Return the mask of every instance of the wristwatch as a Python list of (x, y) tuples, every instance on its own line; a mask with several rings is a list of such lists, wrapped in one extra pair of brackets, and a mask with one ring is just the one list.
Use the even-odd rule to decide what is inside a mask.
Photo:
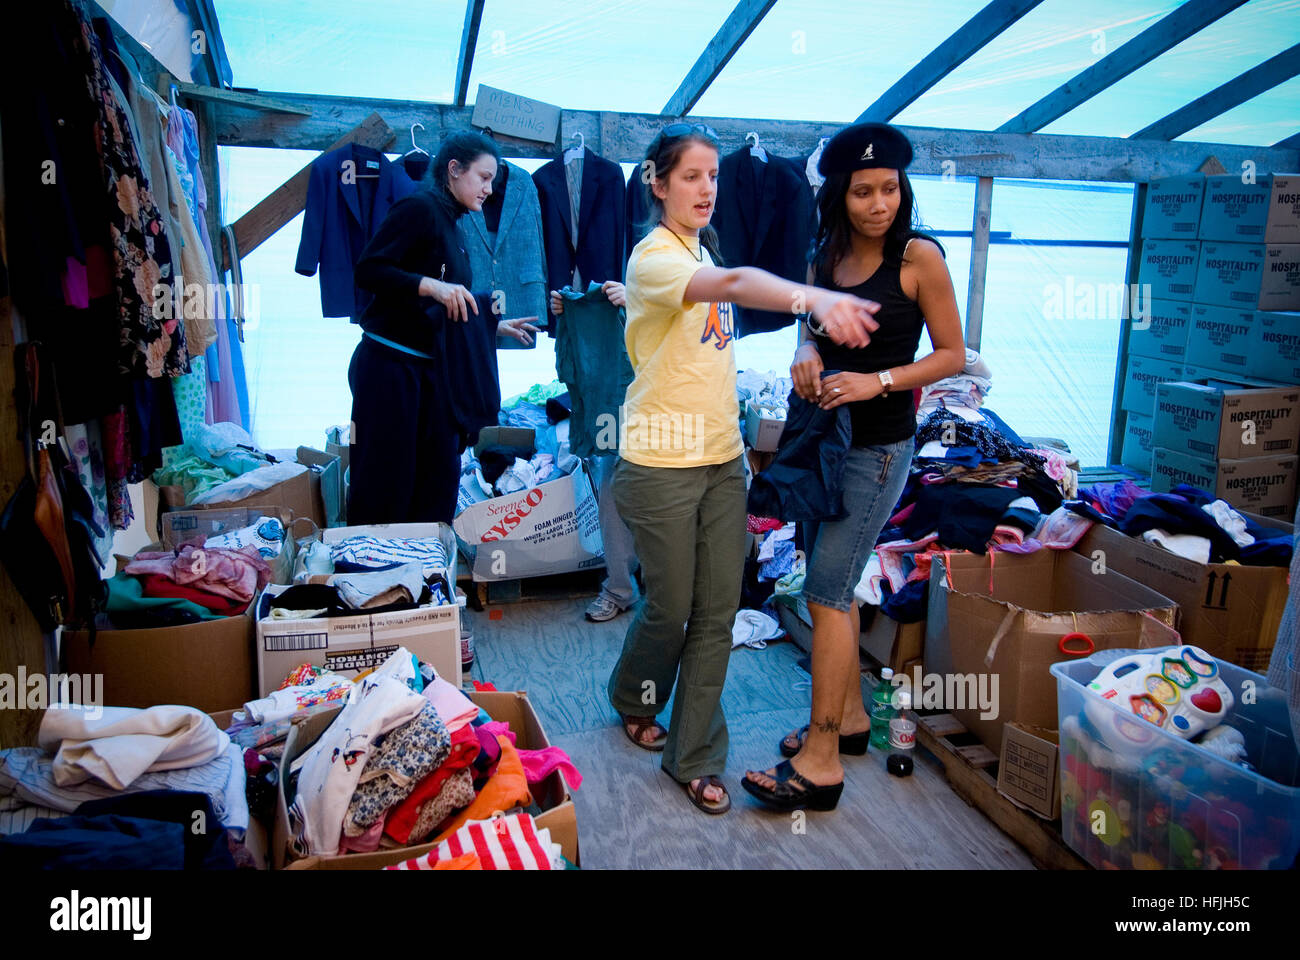
[(878, 371), (878, 377), (882, 386), (882, 396), (888, 396), (894, 381), (892, 375), (889, 370)]

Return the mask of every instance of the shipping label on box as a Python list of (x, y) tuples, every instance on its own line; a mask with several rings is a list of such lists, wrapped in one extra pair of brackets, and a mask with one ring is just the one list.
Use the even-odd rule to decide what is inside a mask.
[(1153, 300), (1148, 303), (1146, 313), (1133, 317), (1128, 349), (1130, 354), (1163, 359), (1180, 360), (1185, 357), (1192, 320), (1192, 305), (1186, 302), (1163, 300)]
[(1058, 779), (1058, 735), (1056, 731), (1011, 721), (1004, 727), (997, 786), (1000, 793), (1046, 820), (1054, 820), (1060, 815), (1060, 795)]
[(1125, 432), (1121, 456), (1121, 464), (1149, 475), (1151, 471), (1152, 459), (1154, 418), (1128, 412), (1126, 417)]
[(1254, 311), (1196, 303), (1189, 306), (1192, 320), (1186, 347), (1186, 364), (1196, 366), (1200, 365), (1230, 372), (1251, 373), (1250, 343), (1254, 322)]
[(1264, 239), (1266, 243), (1284, 243), (1289, 244), (1300, 243), (1300, 175), (1286, 174), (1273, 174), (1272, 179), (1270, 201)]
[(1300, 312), (1261, 311), (1256, 314), (1251, 340), (1252, 370), (1260, 376), (1272, 380), (1300, 384)]
[(1263, 272), (1258, 297), (1259, 309), (1286, 311), (1300, 309), (1300, 244), (1266, 244)]
[(1199, 304), (1234, 306), (1253, 311), (1257, 308), (1265, 258), (1265, 244), (1244, 244), (1206, 241), (1202, 244), (1193, 300)]
[(1146, 416), (1153, 415), (1155, 407), (1156, 386), (1162, 382), (1181, 380), (1184, 376), (1184, 366), (1180, 363), (1139, 356), (1130, 356), (1127, 363), (1124, 386), (1121, 397), (1122, 410)]
[(1166, 300), (1191, 301), (1193, 297), (1200, 254), (1200, 243), (1170, 240), (1143, 240), (1141, 246), (1138, 283), (1149, 290), (1151, 299)]
[(1182, 239), (1192, 241), (1197, 240), (1206, 178), (1202, 173), (1191, 175), (1161, 178), (1148, 183), (1141, 230), (1144, 238)]
[(1240, 175), (1207, 176), (1200, 221), (1199, 238), (1204, 241), (1232, 241), (1246, 243), (1263, 242), (1269, 212), (1271, 189), (1268, 177), (1263, 177), (1253, 184), (1243, 183)]

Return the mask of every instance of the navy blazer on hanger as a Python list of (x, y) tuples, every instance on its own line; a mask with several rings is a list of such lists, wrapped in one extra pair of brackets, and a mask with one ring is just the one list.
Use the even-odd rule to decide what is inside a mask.
[(621, 166), (584, 148), (582, 175), (579, 202), (578, 247), (572, 245), (570, 202), (563, 160), (552, 160), (532, 174), (539, 196), (546, 256), (548, 288), (556, 291), (572, 283), (575, 264), (585, 282), (622, 281), (624, 276), (625, 208), (625, 180)]
[[(807, 258), (813, 222), (813, 195), (804, 170), (796, 161), (770, 154), (766, 163), (751, 155), (749, 146), (724, 157), (719, 164), (717, 206), (711, 223), (717, 231), (726, 267), (755, 266), (797, 283), (806, 282)], [(795, 315), (788, 311), (772, 312), (737, 307), (738, 336), (781, 329), (794, 323)]]
[[(394, 202), (412, 193), (417, 187), (403, 170), (387, 159), (380, 151), (354, 143), (319, 156), (311, 165), (305, 213), (295, 270), (305, 276), (312, 276), (320, 269), (322, 316), (359, 318), (372, 297), (370, 293), (356, 286), (353, 279), (355, 265), (368, 242)], [(344, 177), (346, 161), (353, 161), (355, 177)], [(378, 174), (373, 180), (365, 174)]]

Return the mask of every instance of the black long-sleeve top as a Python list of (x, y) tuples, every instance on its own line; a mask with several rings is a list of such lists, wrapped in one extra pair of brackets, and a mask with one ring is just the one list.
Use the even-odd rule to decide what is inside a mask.
[(375, 296), (358, 321), (364, 330), (435, 357), (442, 353), (441, 329), (447, 318), (445, 307), (433, 299), (418, 295), (420, 280), (426, 276), (452, 284), (461, 284), (469, 288), (472, 281), (471, 265), (456, 228), (456, 220), (467, 210), (440, 186), (419, 191), (395, 202), (364, 249), (355, 270), (355, 283)]

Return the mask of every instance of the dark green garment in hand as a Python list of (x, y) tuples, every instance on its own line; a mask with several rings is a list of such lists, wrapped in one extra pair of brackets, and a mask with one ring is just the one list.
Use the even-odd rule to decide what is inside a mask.
[(580, 457), (617, 453), (619, 441), (622, 403), (633, 375), (624, 340), (625, 310), (613, 305), (598, 284), (592, 283), (585, 294), (566, 287), (559, 292), (564, 301), (562, 321), (557, 332), (556, 357), (557, 375), (569, 388), (572, 406), (570, 436), (570, 451)]

